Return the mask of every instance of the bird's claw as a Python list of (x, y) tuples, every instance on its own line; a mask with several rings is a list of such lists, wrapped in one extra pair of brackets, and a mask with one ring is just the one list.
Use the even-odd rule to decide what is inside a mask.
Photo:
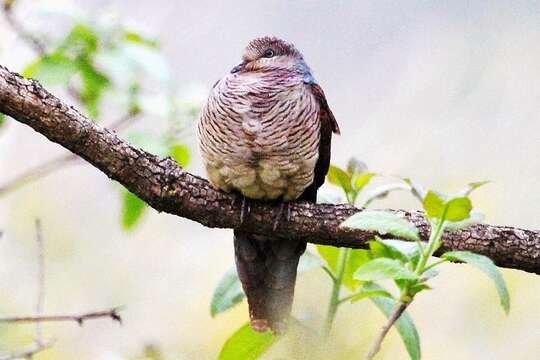
[(249, 215), (251, 208), (249, 202), (245, 196), (242, 196), (241, 210), (240, 217), (240, 224), (243, 224), (245, 217), (245, 215)]
[(278, 210), (277, 216), (275, 217), (273, 225), (273, 231), (275, 231), (276, 230), (283, 212), (285, 206), (287, 208), (286, 217), (286, 221), (289, 222), (290, 220), (290, 215), (291, 211), (289, 203), (286, 203), (282, 202), (279, 207)]

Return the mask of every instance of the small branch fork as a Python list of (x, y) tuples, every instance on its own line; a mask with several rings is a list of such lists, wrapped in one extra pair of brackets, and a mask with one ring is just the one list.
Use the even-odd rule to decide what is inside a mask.
[(90, 312), (72, 315), (43, 315), (45, 296), (45, 249), (41, 221), (37, 218), (35, 224), (38, 253), (37, 260), (38, 265), (37, 274), (38, 282), (37, 291), (36, 312), (35, 316), (8, 317), (0, 317), (0, 323), (8, 323), (12, 324), (21, 323), (35, 323), (35, 336), (33, 344), (24, 349), (5, 354), (0, 354), (0, 360), (25, 359), (29, 359), (39, 352), (43, 351), (51, 347), (54, 343), (54, 339), (45, 340), (43, 335), (42, 322), (49, 322), (76, 321), (81, 327), (86, 320), (101, 318), (108, 318), (121, 323), (121, 318), (118, 312), (121, 309), (117, 307), (106, 310)]

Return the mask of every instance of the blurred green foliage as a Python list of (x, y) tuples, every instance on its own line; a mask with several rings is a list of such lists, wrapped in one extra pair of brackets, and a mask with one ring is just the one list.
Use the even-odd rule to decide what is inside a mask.
[(130, 192), (127, 189), (123, 191), (123, 196), (122, 201), (123, 205), (122, 210), (122, 225), (124, 229), (129, 230), (131, 229), (138, 223), (147, 207), (146, 203), (139, 198), (134, 194)]
[[(158, 41), (154, 38), (122, 24), (77, 17), (67, 34), (50, 44), (44, 44), (45, 53), (39, 53), (37, 58), (27, 65), (22, 72), (24, 76), (37, 79), (47, 87), (58, 87), (74, 97), (84, 107), (91, 118), (96, 121), (102, 119), (104, 106), (114, 106), (116, 112), (123, 112), (125, 120), (137, 116), (152, 116), (152, 124), (160, 124), (155, 118), (160, 118), (166, 121), (166, 127), (154, 126), (150, 129), (132, 130), (128, 137), (133, 144), (145, 150), (162, 157), (170, 156), (183, 167), (190, 165), (191, 149), (185, 144), (184, 129), (195, 120), (200, 108), (200, 102), (186, 101), (180, 98), (174, 89), (170, 75), (169, 67), (161, 52)], [(125, 230), (133, 230), (145, 215), (147, 206), (143, 201), (125, 189), (121, 191), (122, 205), (120, 223)], [(152, 84), (157, 80), (160, 91), (156, 93)], [(0, 116), (0, 128), (5, 122), (5, 116)]]

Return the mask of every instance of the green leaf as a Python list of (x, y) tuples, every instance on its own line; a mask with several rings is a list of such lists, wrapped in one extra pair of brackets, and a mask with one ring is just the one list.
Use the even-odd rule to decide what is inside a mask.
[(413, 296), (414, 296), (418, 293), (425, 290), (431, 290), (432, 288), (428, 285), (425, 283), (416, 283), (409, 288), (410, 295)]
[(234, 266), (223, 275), (214, 291), (211, 301), (210, 308), (211, 317), (213, 317), (233, 307), (244, 299), (245, 295), (242, 288), (241, 283), (238, 277), (237, 272)]
[(423, 199), (423, 208), (430, 219), (436, 218), (440, 219), (443, 214), (445, 207), (445, 200), (442, 195), (430, 190)]
[(148, 38), (136, 32), (132, 31), (125, 31), (124, 33), (124, 37), (125, 41), (131, 42), (136, 44), (141, 45), (147, 46), (152, 48), (156, 48), (160, 45), (159, 44), (157, 40)]
[(142, 200), (132, 193), (124, 189), (122, 199), (122, 225), (125, 230), (132, 230), (136, 224), (140, 221), (148, 205)]
[[(233, 266), (223, 275), (215, 289), (210, 304), (210, 312), (212, 317), (213, 317), (230, 309), (239, 303), (242, 302), (245, 296), (242, 286), (235, 267)], [(308, 251), (306, 251), (300, 258), (298, 266), (298, 273), (305, 272), (318, 268), (323, 264), (320, 258)]]
[[(396, 322), (394, 326), (397, 330), (406, 348), (409, 355), (412, 360), (419, 360), (421, 356), (420, 339), (416, 328), (412, 319), (406, 310)], [(373, 297), (369, 299), (378, 307), (380, 311), (384, 313), (386, 317), (390, 317), (396, 305), (396, 301), (383, 297)], [(365, 290), (381, 290), (382, 288), (375, 284), (369, 283), (363, 286)]]
[(447, 221), (446, 225), (446, 229), (452, 231), (462, 230), (467, 228), (473, 225), (480, 223), (484, 220), (484, 216), (483, 214), (479, 212), (471, 211), (470, 216), (470, 217), (464, 220), (460, 221)]
[(339, 248), (332, 246), (320, 245), (316, 245), (317, 251), (319, 254), (325, 261), (329, 268), (330, 269), (335, 273), (337, 269), (337, 264), (339, 253)]
[(418, 255), (420, 250), (417, 243), (409, 241), (405, 241), (396, 239), (381, 239), (380, 241), (384, 243), (385, 245), (394, 249), (405, 255), (409, 259), (414, 257)]
[(351, 179), (351, 175), (350, 175), (342, 169), (334, 165), (330, 165), (328, 173), (327, 178), (329, 182), (340, 187), (347, 193), (352, 192)]
[(375, 281), (385, 279), (414, 280), (418, 279), (418, 277), (415, 273), (408, 269), (398, 260), (386, 258), (376, 258), (359, 267), (354, 274), (354, 278), (363, 281)]
[[(377, 238), (376, 241), (370, 241), (370, 247), (373, 257), (386, 257), (399, 260), (405, 263), (412, 262), (415, 267), (420, 255), (420, 249), (418, 243), (414, 242), (394, 239), (381, 239)], [(380, 243), (379, 249), (375, 250), (375, 245)], [(384, 250), (381, 248), (384, 247)]]
[(7, 122), (7, 116), (4, 114), (0, 113), (0, 130)]
[(472, 209), (472, 204), (469, 198), (465, 197), (456, 197), (458, 198), (453, 198), (446, 203), (447, 209), (446, 216), (445, 220), (456, 222), (465, 220), (470, 217), (470, 213)]
[(248, 322), (235, 332), (225, 343), (222, 348), (218, 358), (220, 360), (235, 360), (239, 359), (246, 360), (253, 360), (257, 359), (273, 345), (278, 338), (270, 332), (260, 333), (253, 331)]
[(371, 260), (370, 254), (368, 250), (358, 249), (348, 249), (348, 255), (342, 280), (342, 284), (352, 291), (357, 291), (358, 287), (362, 285), (362, 281), (360, 281), (354, 278), (354, 275), (358, 268)]
[(380, 297), (384, 297), (386, 298), (393, 299), (393, 296), (387, 291), (383, 289), (378, 290), (374, 289), (370, 290), (364, 288), (364, 289), (361, 290), (350, 299), (350, 303), (355, 303), (359, 301), (367, 298)]
[(365, 173), (359, 174), (355, 173), (352, 177), (352, 184), (355, 191), (358, 192), (362, 190), (371, 180), (371, 179), (378, 174), (370, 172), (369, 173)]
[(78, 69), (75, 63), (61, 52), (57, 52), (50, 55), (40, 58), (26, 67), (22, 73), (24, 77), (37, 79), (45, 86), (67, 85), (73, 76), (77, 73)]
[[(369, 241), (370, 254), (372, 258), (388, 258), (398, 260), (404, 263), (409, 262), (409, 257), (404, 253), (398, 249), (392, 246), (388, 245), (384, 242), (377, 238), (375, 240)], [(412, 244), (416, 245), (415, 243), (409, 242)]]
[(97, 51), (99, 38), (94, 29), (85, 24), (80, 23), (75, 25), (71, 31), (66, 38), (63, 46), (66, 50), (72, 53), (75, 57), (82, 56), (87, 57), (94, 54)]
[(77, 62), (78, 67), (82, 78), (83, 86), (80, 92), (81, 101), (83, 102), (88, 111), (90, 116), (96, 118), (99, 116), (99, 107), (100, 101), (105, 90), (110, 87), (110, 82), (107, 76), (98, 70), (89, 62), (85, 60), (82, 60)]
[(466, 197), (456, 197), (446, 200), (442, 194), (439, 194), (433, 191), (429, 191), (423, 201), (423, 206), (426, 213), (430, 219), (440, 219), (445, 216), (444, 220), (456, 222), (469, 218), (472, 207), (470, 199)]
[(351, 216), (340, 225), (340, 227), (345, 227), (354, 229), (358, 229), (377, 232), (382, 235), (386, 234), (390, 234), (397, 237), (410, 240), (419, 240), (419, 232), (415, 225), (405, 219), (394, 213), (386, 211), (372, 210), (365, 210)]
[(459, 192), (459, 195), (462, 196), (466, 197), (466, 196), (470, 195), (470, 193), (478, 188), (490, 183), (490, 181), (480, 181), (478, 182), (472, 182), (468, 184), (467, 185), (463, 190)]
[(453, 252), (448, 252), (442, 255), (442, 258), (451, 261), (460, 261), (465, 262), (478, 268), (494, 281), (500, 300), (501, 305), (507, 315), (510, 309), (510, 297), (503, 276), (492, 260), (485, 256), (466, 251), (451, 251)]
[(188, 146), (181, 144), (174, 144), (170, 146), (170, 150), (169, 151), (170, 155), (180, 166), (184, 167), (188, 166), (188, 165), (190, 161), (190, 149)]

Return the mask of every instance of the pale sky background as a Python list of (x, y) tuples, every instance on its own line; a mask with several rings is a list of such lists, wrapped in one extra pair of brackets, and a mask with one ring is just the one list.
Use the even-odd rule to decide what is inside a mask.
[[(486, 214), (486, 222), (539, 229), (540, 197), (540, 3), (536, 1), (441, 1), (266, 1), (81, 1), (71, 2), (88, 17), (116, 16), (159, 37), (179, 89), (187, 94), (201, 88), (206, 90), (238, 61), (248, 40), (261, 35), (276, 35), (296, 43), (324, 89), (342, 132), (334, 141), (332, 161), (343, 166), (351, 154), (365, 161), (376, 172), (414, 178), (424, 186), (450, 192), (471, 181), (489, 180), (493, 182), (472, 196), (475, 206)], [(76, 312), (123, 304), (124, 327), (105, 320), (86, 323), (82, 329), (73, 324), (48, 325), (46, 335), (58, 339), (53, 350), (35, 359), (131, 359), (148, 343), (158, 344), (171, 359), (213, 359), (228, 335), (248, 318), (245, 304), (212, 320), (208, 311), (211, 294), (220, 277), (233, 264), (232, 231), (206, 229), (196, 223), (151, 211), (135, 231), (127, 233), (119, 227), (120, 200), (117, 187), (89, 165), (77, 165), (55, 174), (0, 199), (0, 227), (5, 233), (0, 243), (0, 314), (23, 314), (33, 311), (35, 296), (35, 248), (33, 220), (41, 217), (47, 241), (47, 286), (46, 313)], [(433, 281), (434, 290), (421, 295), (410, 310), (419, 330), (425, 359), (538, 359), (540, 352), (540, 276), (505, 269), (513, 304), (508, 318), (500, 308), (494, 287), (482, 274), (460, 265), (442, 267), (442, 274)], [(0, 184), (24, 170), (65, 152), (28, 128), (13, 121), (0, 134)], [(332, 344), (344, 354), (361, 354), (384, 319), (369, 302), (340, 307)], [(323, 320), (330, 283), (321, 270), (299, 276), (293, 313), (313, 325)], [(0, 64), (19, 71), (32, 59), (32, 53), (9, 30), (0, 18)], [(22, 1), (17, 13), (30, 27), (55, 34), (50, 18), (38, 15), (43, 2)], [(0, 350), (30, 341), (31, 327), (0, 327)], [(403, 345), (392, 332), (379, 359), (405, 359)], [(416, 207), (414, 202), (402, 193), (377, 204), (381, 207)], [(303, 357), (288, 353), (284, 344), (267, 357)], [(195, 160), (189, 171), (203, 175), (197, 150), (193, 147)], [(144, 127), (152, 128), (152, 117), (143, 118)], [(48, 1), (63, 8), (66, 1)]]

